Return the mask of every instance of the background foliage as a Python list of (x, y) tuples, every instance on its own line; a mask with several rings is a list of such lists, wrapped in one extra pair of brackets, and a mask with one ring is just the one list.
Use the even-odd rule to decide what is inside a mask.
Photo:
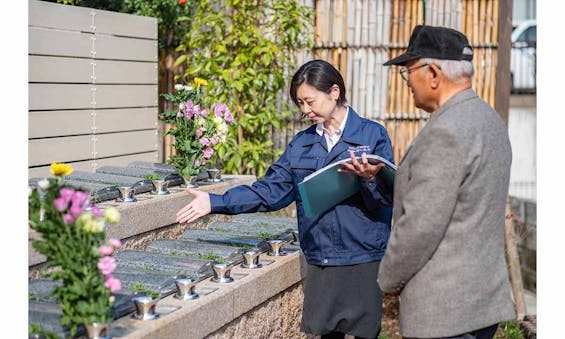
[(230, 107), (235, 118), (235, 123), (231, 126), (228, 141), (219, 148), (218, 155), (223, 160), (224, 173), (251, 174), (261, 177), (274, 159), (280, 155), (281, 151), (274, 149), (270, 136), (273, 130), (285, 128), (282, 123), (291, 112), (288, 101), (283, 100), (290, 78), (296, 67), (296, 50), (313, 47), (308, 33), (314, 16), (311, 8), (299, 5), (296, 1), (282, 0), (226, 0), (220, 8), (217, 2), (203, 0), (194, 1), (193, 15), (180, 20), (192, 21), (191, 28), (186, 34), (177, 50), (182, 53), (176, 60), (175, 65), (185, 64), (186, 68), (183, 78), (198, 76), (208, 79), (213, 90), (208, 93), (208, 100), (224, 102)]

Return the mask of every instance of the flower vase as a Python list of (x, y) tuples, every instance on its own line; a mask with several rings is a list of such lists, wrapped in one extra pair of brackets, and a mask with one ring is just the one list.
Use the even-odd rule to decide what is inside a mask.
[(87, 332), (87, 337), (90, 339), (104, 339), (108, 338), (107, 333), (109, 328), (109, 324), (107, 323), (92, 323), (88, 324), (84, 324)]
[(182, 186), (182, 187), (189, 188), (197, 188), (198, 186), (198, 184), (196, 182), (198, 178), (197, 174), (192, 176), (188, 177), (182, 176), (184, 181), (184, 183)]

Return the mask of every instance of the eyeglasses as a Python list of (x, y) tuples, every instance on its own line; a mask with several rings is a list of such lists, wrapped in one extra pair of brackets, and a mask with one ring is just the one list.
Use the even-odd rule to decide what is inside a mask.
[(429, 65), (430, 64), (426, 63), (410, 68), (406, 68), (399, 71), (400, 74), (405, 81), (408, 81), (410, 73), (418, 69)]

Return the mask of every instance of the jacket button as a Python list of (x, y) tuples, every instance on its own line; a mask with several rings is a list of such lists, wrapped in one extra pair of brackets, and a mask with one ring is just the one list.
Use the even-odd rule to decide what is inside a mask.
[(329, 260), (325, 259), (324, 258), (323, 263), (327, 264), (329, 262), (327, 261)]

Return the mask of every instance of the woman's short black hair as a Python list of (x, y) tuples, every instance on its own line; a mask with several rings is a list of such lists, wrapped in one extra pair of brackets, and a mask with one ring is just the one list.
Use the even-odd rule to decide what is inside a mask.
[(344, 81), (340, 73), (333, 65), (326, 61), (322, 60), (311, 60), (302, 65), (294, 75), (291, 82), (290, 89), (290, 96), (294, 103), (298, 106), (297, 95), (297, 90), (299, 86), (305, 83), (317, 89), (326, 93), (330, 93), (332, 86), (337, 85), (340, 90), (340, 94), (336, 104), (343, 105), (347, 102), (346, 95), (346, 91)]

